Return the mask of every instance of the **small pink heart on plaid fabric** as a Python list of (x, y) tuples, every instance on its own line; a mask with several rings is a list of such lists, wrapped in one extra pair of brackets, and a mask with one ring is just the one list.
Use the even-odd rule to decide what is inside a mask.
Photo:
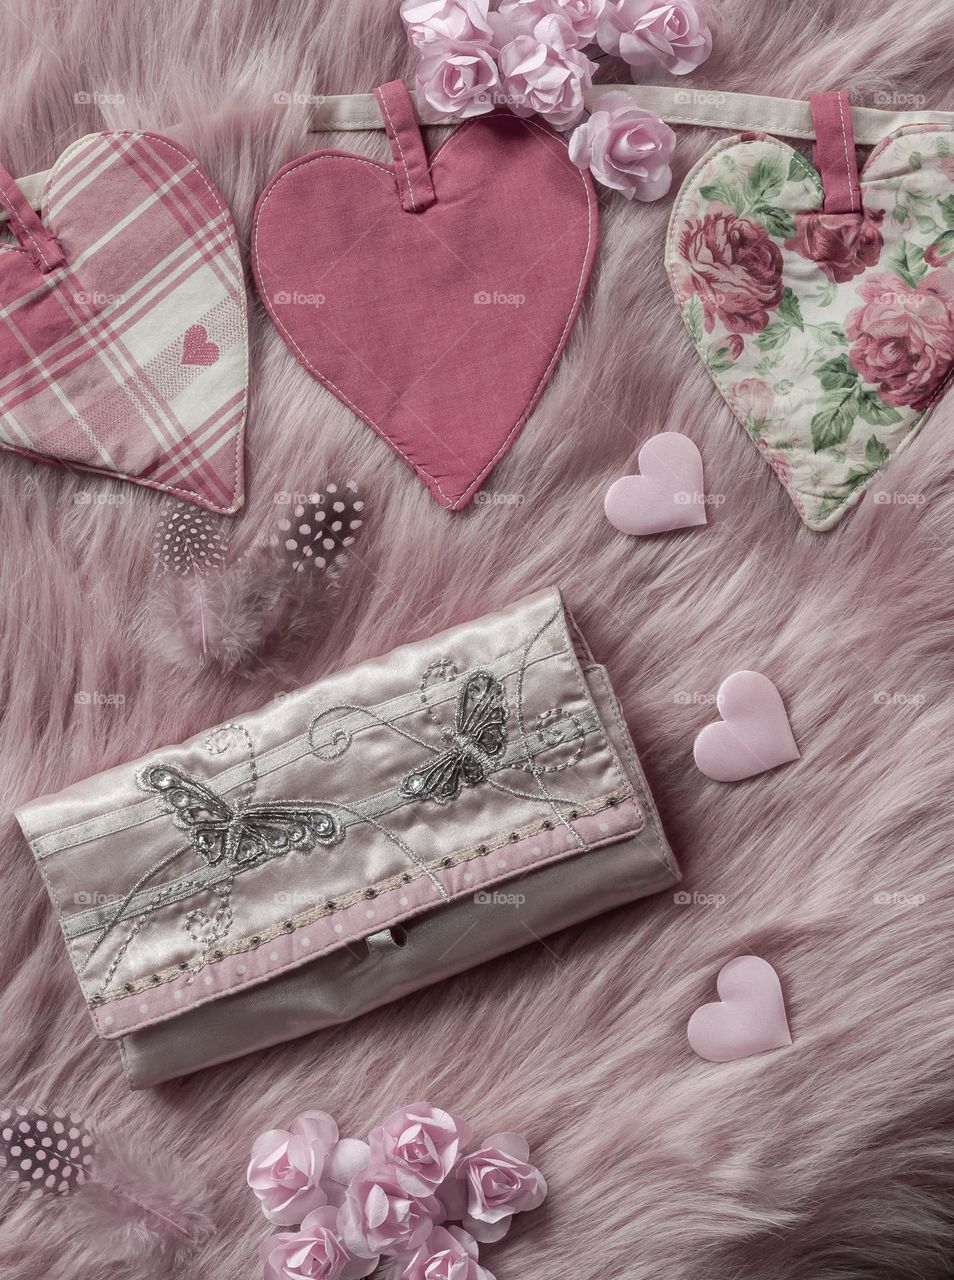
[(775, 970), (766, 960), (748, 954), (732, 960), (721, 969), (717, 979), (718, 1002), (708, 1003), (695, 1010), (689, 1019), (687, 1033), (690, 1046), (700, 1057), (713, 1062), (729, 1062), (789, 1046), (792, 1042), (781, 986)]
[(293, 161), (276, 174), (258, 200), (252, 234), (252, 265), (258, 291), (286, 345), (309, 372), (388, 443), (446, 509), (459, 510), (467, 503), (514, 442), (553, 373), (582, 301), (597, 242), (597, 208), (591, 182), (568, 159), (566, 143), (541, 123), (504, 112), (465, 123), (428, 157), (416, 126), (399, 89), (392, 85), (384, 105), (396, 161), (392, 165), (348, 152), (320, 151)]
[(205, 326), (200, 324), (196, 324), (189, 327), (184, 335), (182, 363), (187, 364), (209, 366), (213, 365), (218, 359), (220, 353), (218, 345), (210, 341)]
[(715, 781), (738, 781), (767, 771), (800, 758), (800, 753), (794, 738), (781, 696), (773, 683), (759, 672), (740, 671), (732, 674), (721, 685), (717, 694), (717, 705), (723, 720), (704, 727), (695, 740), (694, 757), (699, 770)]
[[(45, 183), (40, 222), (24, 203), (19, 210), (28, 224), (32, 218), (35, 253), (0, 245), (0, 446), (42, 462), (57, 462), (162, 490), (216, 511), (237, 512), (244, 498), (242, 445), (246, 413), (248, 369), (245, 285), (234, 227), (226, 205), (193, 156), (178, 143), (151, 133), (107, 132), (81, 137), (56, 160)], [(21, 199), (11, 183), (0, 182), (0, 198), (7, 208)]]
[(639, 452), (637, 464), (641, 474), (624, 476), (612, 484), (605, 497), (604, 508), (609, 521), (624, 534), (645, 535), (707, 524), (702, 458), (693, 440), (677, 432), (664, 432), (653, 437), (644, 444)]

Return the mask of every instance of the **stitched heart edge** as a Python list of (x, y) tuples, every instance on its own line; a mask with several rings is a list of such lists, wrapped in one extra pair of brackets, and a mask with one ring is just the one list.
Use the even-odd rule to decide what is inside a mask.
[[(885, 475), (893, 459), (903, 452), (918, 434), (954, 380), (954, 361), (952, 361), (926, 407), (911, 424), (883, 467), (854, 489), (823, 518), (813, 519), (807, 515), (799, 492), (792, 487), (773, 457), (763, 457), (774, 472), (799, 514), (805, 526), (815, 532), (829, 532), (857, 504), (875, 481)], [(665, 253), (665, 264), (671, 290), (676, 298), (674, 268), (679, 260), (674, 252), (676, 229), (683, 209), (691, 194), (698, 190), (703, 172), (719, 153), (754, 140), (774, 144), (786, 157), (799, 156), (818, 184), (820, 209), (824, 194), (819, 175), (798, 149), (769, 133), (754, 138), (742, 133), (715, 142), (688, 171), (681, 186), (668, 223)], [(921, 132), (952, 132), (945, 127), (928, 123), (903, 125), (884, 136), (872, 149), (859, 172), (859, 181), (863, 187), (865, 176), (871, 166), (891, 144), (908, 135)], [(710, 379), (751, 442), (755, 444), (741, 415), (729, 399), (722, 384), (707, 368)], [(705, 367), (702, 355), (690, 333), (691, 347)]]
[[(311, 361), (284, 325), (263, 284), (259, 266), (259, 237), (260, 221), (269, 198), (280, 183), (296, 169), (323, 159), (342, 158), (373, 166), (396, 178), (396, 167), (358, 153), (336, 149), (322, 149), (291, 161), (277, 172), (263, 190), (256, 204), (251, 235), (251, 259), (256, 291), (285, 344), (309, 373), (392, 448), (446, 510), (457, 511), (466, 506), (490, 473), (509, 450), (541, 398), (564, 350), (581, 305), (593, 264), (598, 243), (599, 217), (595, 188), (588, 174), (571, 166), (580, 177), (587, 201), (587, 242), (576, 292), (555, 349), (535, 389), (502, 443), (464, 490), (455, 498), (445, 492), (439, 481), (426, 468), (414, 461), (384, 429)], [(472, 129), (491, 120), (511, 121), (517, 119), (505, 111), (463, 123), (442, 141), (429, 157), (429, 172), (451, 144)], [(542, 138), (562, 145), (559, 135), (530, 119), (520, 119), (519, 123), (532, 129)]]
[[(129, 482), (141, 487), (171, 494), (218, 514), (231, 515), (238, 513), (244, 505), (244, 440), (248, 414), (248, 393), (250, 362), (247, 301), (244, 286), (236, 291), (241, 296), (244, 366), (244, 386), (241, 419), (235, 434), (235, 451), (232, 484), (232, 499), (228, 505), (217, 504), (198, 492), (177, 485), (154, 481), (126, 472), (73, 462), (67, 463), (53, 455), (0, 443), (0, 449), (28, 459), (58, 466), (69, 466), (85, 473)], [(234, 255), (237, 278), (241, 281), (244, 275), (234, 223), (227, 205), (195, 156), (167, 137), (150, 131), (131, 130), (108, 130), (85, 135), (71, 143), (58, 157), (51, 168), (44, 184), (41, 206), (41, 219), (55, 237), (57, 228), (49, 223), (49, 200), (53, 184), (62, 168), (76, 151), (97, 139), (135, 137), (164, 145), (176, 151), (192, 168), (205, 184), (215, 205), (226, 221), (228, 246)], [(0, 245), (0, 252), (24, 252), (19, 246)]]

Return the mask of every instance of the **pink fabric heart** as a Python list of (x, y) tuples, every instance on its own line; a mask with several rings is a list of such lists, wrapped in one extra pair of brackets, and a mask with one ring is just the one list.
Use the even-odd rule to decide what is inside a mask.
[[(19, 248), (0, 245), (0, 447), (43, 461), (61, 463), (158, 489), (216, 511), (233, 513), (243, 505), (243, 437), (247, 407), (248, 351), (244, 276), (234, 227), (227, 207), (192, 154), (175, 141), (150, 133), (121, 131), (92, 134), (68, 146), (48, 174), (42, 201), (42, 238), (39, 267)], [(59, 257), (50, 258), (49, 240)]]
[(678, 432), (664, 432), (651, 438), (640, 449), (637, 465), (641, 474), (625, 476), (612, 483), (603, 502), (607, 518), (621, 532), (633, 535), (650, 534), (707, 524), (702, 460), (699, 450), (692, 440)]
[(716, 982), (719, 1001), (703, 1005), (694, 1011), (688, 1022), (687, 1033), (690, 1046), (700, 1057), (713, 1062), (733, 1061), (792, 1045), (780, 982), (774, 968), (766, 961), (751, 954), (731, 960), (720, 971)]
[(208, 333), (204, 325), (194, 324), (187, 329), (183, 341), (183, 350), (182, 363), (189, 365), (211, 366), (218, 360), (220, 352), (218, 345), (209, 340)]
[(708, 777), (721, 782), (737, 781), (759, 774), (800, 758), (800, 753), (794, 738), (781, 696), (772, 682), (759, 672), (744, 670), (731, 674), (721, 685), (717, 694), (717, 705), (723, 720), (704, 727), (695, 739), (694, 756), (697, 767)]
[(252, 263), (257, 289), (284, 341), (307, 370), (385, 440), (445, 507), (463, 508), (513, 443), (552, 376), (579, 309), (597, 245), (597, 208), (591, 181), (570, 163), (565, 142), (536, 120), (521, 120), (507, 112), (469, 121), (427, 157), (403, 87), (381, 87), (396, 163), (387, 165), (353, 153), (323, 150), (296, 160), (277, 172), (258, 200), (252, 235)]

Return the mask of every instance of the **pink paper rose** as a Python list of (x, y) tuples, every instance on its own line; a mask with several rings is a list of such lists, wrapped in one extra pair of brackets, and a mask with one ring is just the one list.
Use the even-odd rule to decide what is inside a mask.
[(401, 1280), (494, 1280), (494, 1275), (478, 1264), (478, 1247), (476, 1241), (463, 1230), (453, 1227), (448, 1228), (436, 1227), (425, 1242), (403, 1265)]
[(717, 316), (731, 333), (759, 333), (768, 325), (769, 313), (781, 302), (783, 261), (780, 250), (761, 224), (728, 211), (709, 212), (701, 219), (688, 219), (681, 232), (679, 242), (681, 263), (677, 268), (677, 287), (682, 298), (696, 294), (702, 302), (706, 332), (711, 332)]
[(563, 19), (551, 13), (538, 21), (531, 34), (520, 34), (502, 47), (499, 54), (500, 79), (504, 100), (515, 114), (525, 117), (538, 112), (556, 129), (566, 129), (577, 123), (584, 111), (584, 90), (590, 86), (597, 66), (567, 40), (567, 27)]
[(386, 1182), (391, 1180), (410, 1196), (426, 1197), (433, 1194), (455, 1166), (461, 1149), (470, 1141), (472, 1134), (468, 1126), (454, 1118), (451, 1114), (425, 1103), (403, 1108), (395, 1112), (369, 1135), (370, 1158), (369, 1177), (384, 1173)]
[(326, 1205), (339, 1206), (344, 1200), (347, 1183), (367, 1165), (368, 1144), (352, 1139), (339, 1140), (338, 1129), (332, 1117), (321, 1111), (309, 1111), (298, 1116), (288, 1131), (278, 1129), (265, 1132), (255, 1140), (247, 1173), (248, 1184), (260, 1201), (265, 1216), (274, 1224), (282, 1226), (298, 1225), (310, 1213)]
[(676, 143), (675, 133), (653, 114), (635, 105), (631, 97), (624, 92), (610, 92), (601, 96), (591, 117), (575, 129), (569, 140), (570, 160), (581, 169), (589, 168), (595, 179), (604, 185), (621, 192), (627, 199), (650, 201), (660, 198), (668, 191), (672, 181), (671, 162)]
[(411, 1197), (395, 1183), (386, 1181), (381, 1175), (362, 1174), (350, 1183), (344, 1205), (339, 1210), (338, 1227), (347, 1248), (357, 1257), (370, 1257), (382, 1254), (394, 1255), (414, 1252), (430, 1234), (436, 1218), (441, 1216), (443, 1207), (435, 1197), (419, 1198)]
[(264, 1280), (358, 1280), (369, 1275), (377, 1266), (378, 1258), (354, 1258), (347, 1250), (341, 1240), (336, 1227), (337, 1210), (330, 1205), (316, 1210), (306, 1216), (299, 1231), (276, 1234), (265, 1241), (259, 1248), (264, 1267)]
[(464, 1227), (480, 1242), (489, 1243), (499, 1240), (509, 1231), (513, 1214), (536, 1209), (547, 1196), (547, 1184), (539, 1170), (529, 1163), (529, 1146), (525, 1138), (518, 1134), (502, 1133), (489, 1137), (479, 1150), (463, 1157), (456, 1166), (453, 1176), (441, 1190), (441, 1198), (450, 1219), (462, 1218)]
[(954, 356), (954, 273), (945, 269), (929, 273), (915, 289), (890, 272), (874, 273), (856, 288), (864, 303), (848, 314), (844, 329), (851, 344), (849, 359), (863, 380), (876, 385), (881, 399), (890, 406), (924, 410), (950, 372)]
[(492, 34), (488, 19), (489, 0), (402, 0), (401, 14), (410, 43), (423, 53), (433, 46), (451, 43), (489, 44)]
[(494, 109), (499, 80), (497, 65), (490, 50), (477, 44), (436, 42), (423, 56), (417, 70), (416, 83), (422, 118), (438, 121), (449, 116), (468, 118), (488, 113)]
[(861, 214), (827, 214), (815, 211), (796, 213), (796, 232), (794, 237), (785, 241), (785, 247), (808, 260), (816, 262), (827, 277), (835, 283), (846, 283), (878, 263), (883, 244), (881, 229), (884, 210), (866, 210)]
[(511, 38), (518, 34), (530, 34), (541, 19), (549, 15), (555, 15), (562, 20), (577, 46), (581, 47), (592, 42), (596, 36), (598, 21), (609, 0), (506, 0), (495, 14), (490, 14), (490, 21), (499, 39), (502, 32), (509, 31)]
[(672, 74), (681, 75), (692, 71), (708, 58), (712, 47), (712, 40), (702, 0), (620, 0), (607, 5), (599, 21), (597, 35), (598, 42), (607, 53), (622, 57), (633, 69), (659, 64)]

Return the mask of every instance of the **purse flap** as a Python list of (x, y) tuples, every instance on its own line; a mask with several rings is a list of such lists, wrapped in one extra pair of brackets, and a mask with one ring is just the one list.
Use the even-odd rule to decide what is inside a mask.
[(17, 812), (60, 919), (70, 956), (100, 1035), (117, 1037), (256, 984), (465, 896), (638, 832), (647, 818), (634, 792), (634, 767), (620, 757), (604, 722), (606, 697), (594, 696), (579, 659), (590, 660), (555, 590), (547, 590), (494, 614), (321, 680), (233, 722), (30, 803)]

